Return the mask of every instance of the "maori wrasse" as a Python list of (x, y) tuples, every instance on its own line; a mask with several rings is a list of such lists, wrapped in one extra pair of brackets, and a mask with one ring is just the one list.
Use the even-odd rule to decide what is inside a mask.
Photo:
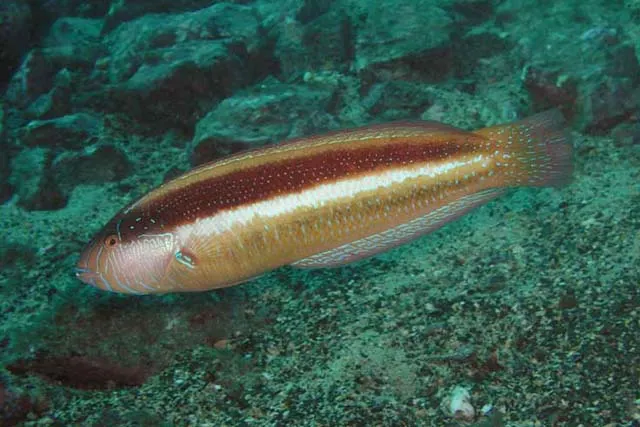
[(86, 247), (77, 265), (76, 274), (83, 281), (99, 288), (120, 293), (159, 293), (209, 290), (237, 284), (283, 265), (311, 268), (337, 266), (371, 256), (430, 232), (504, 193), (511, 186), (559, 186), (570, 181), (572, 166), (572, 148), (559, 111), (551, 110), (514, 123), (486, 128), (471, 132), (434, 122), (396, 123), (339, 131), (319, 136), (301, 138), (228, 157), (199, 167), (158, 187), (118, 213)]

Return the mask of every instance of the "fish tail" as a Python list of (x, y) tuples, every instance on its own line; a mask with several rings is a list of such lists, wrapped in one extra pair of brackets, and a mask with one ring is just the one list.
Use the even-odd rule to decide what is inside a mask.
[(572, 147), (570, 133), (566, 128), (564, 118), (559, 110), (548, 110), (517, 122), (483, 129), (476, 132), (492, 140), (495, 144), (495, 149), (502, 153), (504, 161), (495, 163), (504, 170), (505, 185), (545, 186), (559, 187), (570, 182), (572, 174)]

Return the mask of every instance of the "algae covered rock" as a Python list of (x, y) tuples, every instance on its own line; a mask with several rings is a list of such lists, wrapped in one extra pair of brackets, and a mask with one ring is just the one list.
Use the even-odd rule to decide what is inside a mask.
[(106, 143), (100, 143), (79, 151), (56, 150), (51, 148), (39, 147), (23, 149), (12, 161), (12, 171), (10, 181), (17, 195), (17, 204), (27, 210), (55, 210), (64, 208), (73, 189), (80, 184), (99, 184), (120, 180), (126, 177), (131, 171), (132, 165), (122, 150), (112, 144)]
[(111, 6), (105, 17), (104, 33), (109, 32), (121, 24), (135, 19), (150, 13), (162, 13), (166, 14), (173, 13), (177, 13), (204, 8), (212, 5), (212, 0), (190, 0), (186, 1), (164, 0), (121, 0), (112, 2)]
[(30, 118), (43, 120), (47, 119), (51, 119), (69, 114), (72, 109), (71, 99), (73, 90), (72, 86), (74, 78), (74, 74), (69, 71), (68, 69), (64, 68), (57, 73), (53, 80), (52, 89), (36, 98), (24, 111), (25, 117)]
[(438, 66), (447, 68), (445, 61), (438, 61), (442, 56), (441, 51), (449, 45), (452, 39), (453, 21), (452, 2), (434, 2), (430, 0), (386, 0), (375, 2), (360, 0), (344, 0), (332, 2), (317, 1), (297, 2), (298, 8), (291, 11), (279, 11), (280, 19), (272, 18), (278, 12), (263, 10), (271, 32), (277, 36), (276, 54), (285, 76), (294, 76), (308, 70), (337, 70), (374, 71), (400, 61), (419, 62), (427, 58), (432, 70)]
[(106, 78), (110, 84), (109, 97), (111, 104), (108, 108), (120, 111), (124, 110), (139, 120), (163, 128), (169, 126), (188, 127), (203, 111), (203, 107), (229, 95), (236, 89), (245, 85), (257, 75), (268, 71), (254, 65), (254, 59), (261, 56), (264, 43), (260, 36), (260, 25), (252, 7), (221, 3), (198, 11), (174, 15), (148, 15), (121, 25), (106, 37), (105, 42), (110, 49), (109, 56), (100, 60), (100, 67), (105, 70)]
[(381, 117), (385, 120), (390, 120), (417, 117), (427, 108), (432, 104), (435, 97), (430, 89), (422, 85), (410, 82), (397, 81), (389, 81), (391, 82), (377, 83), (371, 86), (362, 101), (363, 105), (369, 114), (376, 117)]
[(361, 19), (355, 24), (356, 36), (355, 44), (356, 56), (355, 61), (356, 69), (364, 69), (375, 65), (422, 54), (432, 49), (440, 48), (450, 41), (452, 28), (452, 18), (444, 8), (448, 3), (429, 0), (384, 0), (373, 3), (362, 0), (348, 1), (351, 7)]
[(348, 14), (341, 8), (335, 7), (306, 23), (292, 18), (287, 18), (279, 22), (273, 31), (277, 36), (276, 48), (274, 54), (278, 61), (283, 75), (293, 77), (312, 70), (347, 70), (354, 56), (354, 40), (353, 23)]
[(0, 102), (0, 203), (4, 202), (11, 194), (11, 188), (8, 181), (11, 171), (8, 145), (4, 128), (4, 105)]
[(93, 66), (101, 51), (100, 33), (103, 23), (101, 19), (93, 19), (69, 17), (64, 17), (55, 21), (43, 42), (45, 53), (50, 59), (54, 63), (59, 67), (76, 68), (81, 68), (88, 69)]
[(62, 70), (66, 70), (67, 76), (65, 80), (70, 84), (70, 80), (80, 81), (76, 73), (88, 73), (93, 67), (96, 59), (101, 51), (101, 45), (98, 37), (102, 21), (97, 20), (76, 18), (61, 18), (55, 22), (47, 36), (43, 40), (38, 48), (32, 49), (25, 57), (20, 66), (9, 82), (6, 94), (7, 101), (23, 109), (41, 96), (48, 93), (57, 87), (62, 81), (57, 77)]
[(32, 22), (32, 16), (30, 6), (28, 0), (3, 0), (0, 4), (0, 62), (2, 65), (0, 68), (0, 82), (5, 82), (7, 78), (11, 76), (14, 68), (18, 63), (29, 47)]
[(228, 98), (223, 101), (198, 122), (192, 145), (192, 164), (199, 164), (245, 148), (260, 146), (270, 142), (277, 142), (293, 136), (315, 132), (323, 128), (327, 129), (337, 126), (325, 111), (329, 111), (336, 92), (330, 87), (318, 87), (300, 84), (283, 84), (272, 80)]
[[(513, 51), (521, 56), (525, 64), (521, 73), (522, 84), (529, 93), (534, 108), (541, 109), (558, 106), (573, 120), (578, 130), (593, 134), (602, 134), (639, 113), (640, 65), (637, 52), (637, 19), (605, 4), (593, 3), (587, 8), (576, 8), (574, 19), (566, 21), (567, 10), (562, 3), (549, 4), (549, 8), (541, 8), (535, 4), (509, 0), (501, 3), (497, 8), (499, 14), (505, 17), (517, 12), (519, 18), (514, 20), (505, 19), (503, 23), (504, 32), (516, 35), (517, 50)], [(601, 19), (604, 15), (609, 19)]]
[(5, 96), (6, 100), (10, 103), (19, 107), (25, 107), (35, 100), (39, 96), (51, 90), (54, 79), (57, 71), (49, 59), (41, 49), (33, 49), (27, 55), (9, 83)]
[(61, 208), (66, 203), (50, 174), (50, 165), (53, 158), (53, 152), (49, 149), (38, 147), (23, 150), (12, 159), (12, 173), (10, 178), (10, 182), (13, 186), (17, 195), (17, 204), (27, 210), (52, 210)]
[(40, 146), (52, 148), (65, 148), (70, 149), (88, 146), (92, 139), (98, 138), (102, 128), (102, 121), (98, 118), (87, 113), (78, 113), (48, 120), (35, 120), (31, 122), (24, 128), (22, 140), (27, 146)]
[(53, 161), (51, 167), (51, 174), (55, 181), (57, 187), (63, 195), (68, 196), (75, 187), (81, 184), (100, 184), (108, 182), (118, 181), (128, 176), (132, 169), (131, 163), (123, 151), (112, 144), (106, 143), (93, 146), (81, 151), (74, 152), (68, 151), (59, 154)]

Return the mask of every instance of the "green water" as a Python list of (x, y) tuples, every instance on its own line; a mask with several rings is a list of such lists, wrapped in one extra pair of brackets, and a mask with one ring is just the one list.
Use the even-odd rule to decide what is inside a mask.
[[(576, 2), (428, 0), (137, 1), (5, 0), (0, 7), (0, 328), (0, 426), (636, 426), (640, 420), (640, 268), (640, 4), (633, 0)], [(574, 181), (559, 189), (517, 189), (430, 235), (379, 256), (341, 268), (304, 271), (286, 267), (239, 286), (205, 293), (139, 297), (109, 294), (76, 280), (72, 270), (84, 245), (116, 212), (160, 183), (200, 163), (249, 148), (326, 131), (396, 120), (434, 120), (471, 130), (515, 120), (549, 108), (558, 108), (566, 117), (574, 146)]]

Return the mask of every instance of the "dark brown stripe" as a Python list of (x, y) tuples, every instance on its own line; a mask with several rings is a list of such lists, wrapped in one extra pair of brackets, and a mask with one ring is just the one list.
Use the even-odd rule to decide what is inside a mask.
[(160, 225), (166, 228), (193, 221), (198, 218), (211, 216), (222, 210), (298, 191), (324, 183), (355, 176), (375, 170), (385, 169), (389, 167), (440, 160), (473, 152), (478, 147), (455, 140), (451, 142), (432, 144), (403, 142), (402, 145), (392, 143), (357, 149), (339, 149), (335, 147), (312, 156), (296, 158), (265, 164), (192, 183), (152, 201), (137, 212), (131, 212), (126, 217), (140, 220), (136, 222), (122, 222), (120, 228), (122, 232), (133, 231), (137, 233), (157, 231)]

